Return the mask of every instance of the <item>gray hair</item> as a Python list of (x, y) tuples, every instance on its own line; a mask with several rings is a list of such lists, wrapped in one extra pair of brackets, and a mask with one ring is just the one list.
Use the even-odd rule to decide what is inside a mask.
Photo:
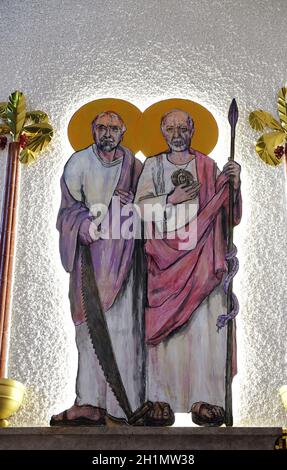
[(166, 117), (175, 112), (180, 112), (185, 114), (187, 118), (188, 126), (189, 124), (190, 129), (194, 128), (194, 122), (192, 118), (188, 112), (178, 109), (173, 109), (164, 114), (161, 119), (161, 123), (160, 124), (162, 130), (165, 123)]
[(98, 119), (106, 115), (113, 117), (116, 117), (120, 121), (122, 129), (122, 133), (124, 133), (126, 131), (126, 127), (124, 122), (120, 115), (117, 113), (113, 111), (105, 111), (103, 112), (102, 112), (95, 117), (92, 122), (92, 128), (93, 130), (95, 126)]

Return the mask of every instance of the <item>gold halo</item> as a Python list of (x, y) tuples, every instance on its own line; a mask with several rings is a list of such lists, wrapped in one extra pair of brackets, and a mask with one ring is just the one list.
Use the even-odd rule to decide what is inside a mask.
[(194, 121), (195, 129), (194, 135), (192, 139), (192, 148), (208, 155), (216, 145), (218, 138), (218, 127), (215, 119), (209, 111), (201, 105), (193, 101), (182, 99), (168, 99), (156, 103), (152, 105), (143, 112), (140, 130), (140, 148), (146, 157), (162, 153), (167, 149), (167, 145), (161, 132), (160, 127), (161, 117), (167, 112), (174, 109), (178, 109), (189, 113)]
[(126, 131), (122, 143), (125, 146), (135, 153), (139, 150), (139, 127), (142, 113), (136, 106), (124, 100), (109, 98), (105, 98), (92, 101), (84, 105), (75, 112), (70, 120), (68, 127), (68, 137), (71, 144), (75, 151), (85, 148), (91, 145), (94, 141), (92, 134), (91, 124), (94, 118), (100, 113), (106, 111), (113, 111), (119, 114), (123, 120), (126, 126)]

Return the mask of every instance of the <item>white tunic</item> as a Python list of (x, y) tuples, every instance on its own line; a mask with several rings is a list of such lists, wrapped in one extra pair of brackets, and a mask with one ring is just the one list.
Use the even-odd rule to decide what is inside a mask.
[[(101, 213), (97, 223), (101, 223), (105, 216), (116, 186), (120, 177), (123, 159), (123, 157), (118, 158), (110, 162), (103, 161), (98, 154), (95, 144), (72, 155), (65, 167), (64, 174), (65, 181), (70, 192), (74, 199), (84, 202), (87, 208), (96, 216), (99, 208)], [(107, 210), (101, 210), (105, 206)]]
[[(226, 327), (217, 333), (216, 322), (218, 316), (226, 311), (226, 298), (222, 286), (218, 286), (201, 304), (192, 315), (189, 321), (173, 334), (156, 346), (148, 346), (147, 357), (146, 391), (148, 399), (154, 401), (165, 401), (170, 404), (174, 412), (189, 412), (193, 403), (197, 401), (204, 401), (210, 404), (224, 406), (225, 396), (226, 331)], [(161, 204), (164, 210), (169, 208), (166, 202), (168, 193), (174, 188), (171, 179), (172, 173), (179, 169), (179, 165), (173, 165), (163, 153), (163, 158), (151, 157), (147, 159), (139, 182), (135, 201), (143, 211), (145, 203), (152, 204)], [(191, 172), (196, 181), (197, 177), (195, 160), (182, 167)], [(194, 218), (194, 208), (198, 209), (198, 198), (191, 202), (193, 208), (191, 213)], [(164, 221), (160, 218), (157, 222), (159, 228)], [(189, 221), (187, 216), (185, 222)]]
[[(140, 206), (144, 220), (154, 220), (157, 226), (158, 233), (162, 233), (164, 229), (171, 232), (178, 228), (183, 227), (187, 222), (192, 220), (196, 216), (198, 209), (198, 196), (192, 200), (175, 206), (167, 203), (167, 196), (174, 188), (171, 177), (174, 172), (181, 168), (190, 172), (196, 181), (197, 178), (196, 173), (196, 167), (195, 160), (191, 160), (188, 164), (182, 165), (176, 165), (169, 161), (168, 156), (164, 154), (162, 161), (154, 157), (148, 158), (145, 162), (144, 169), (139, 180), (135, 202)], [(140, 204), (143, 198), (145, 204)]]

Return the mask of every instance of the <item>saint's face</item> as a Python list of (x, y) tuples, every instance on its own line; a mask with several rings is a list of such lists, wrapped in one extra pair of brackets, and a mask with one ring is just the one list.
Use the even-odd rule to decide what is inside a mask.
[(189, 149), (193, 132), (193, 128), (190, 126), (187, 115), (184, 113), (179, 111), (175, 111), (167, 115), (163, 123), (162, 128), (162, 132), (165, 139), (168, 145), (172, 151), (179, 152)]
[(119, 120), (117, 116), (107, 114), (98, 118), (96, 122), (93, 127), (93, 134), (95, 142), (98, 148), (103, 151), (109, 152), (116, 148), (122, 139), (123, 134), (122, 125), (121, 121)]

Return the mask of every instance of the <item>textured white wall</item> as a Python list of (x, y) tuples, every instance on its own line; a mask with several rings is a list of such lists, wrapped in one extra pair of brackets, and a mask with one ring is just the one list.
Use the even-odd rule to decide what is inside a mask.
[(60, 196), (59, 180), (63, 166), (71, 152), (66, 135), (67, 124), (72, 113), (82, 104), (93, 99), (111, 96), (126, 99), (144, 108), (153, 102), (166, 97), (180, 97), (192, 99), (206, 106), (216, 115), (220, 128), (220, 140), (213, 154), (221, 166), (229, 154), (229, 132), (226, 114), (232, 97), (236, 96), (240, 110), (237, 143), (237, 159), (242, 166), (244, 218), (235, 235), (242, 266), (234, 284), (242, 306), (238, 320), (239, 372), (234, 385), (234, 412), (237, 425), (282, 425), (286, 419), (277, 394), (278, 387), (287, 381), (286, 281), (287, 263), (285, 178), (283, 167), (275, 169), (265, 166), (254, 154), (254, 135), (247, 123), (248, 112), (258, 107), (276, 113), (275, 94), (286, 81), (287, 44), (285, 40), (287, 0), (171, 0), (81, 0), (0, 0), (0, 101), (5, 100), (13, 89), (20, 89), (27, 95), (29, 107), (42, 109), (49, 114), (56, 131), (55, 139), (49, 149), (36, 164), (22, 170), (9, 371), (9, 375), (27, 384), (28, 394), (22, 411), (14, 418), (13, 423), (21, 426), (46, 425), (51, 414), (72, 404), (77, 358), (67, 296), (68, 279), (61, 266), (58, 251), (58, 236), (55, 225)]

